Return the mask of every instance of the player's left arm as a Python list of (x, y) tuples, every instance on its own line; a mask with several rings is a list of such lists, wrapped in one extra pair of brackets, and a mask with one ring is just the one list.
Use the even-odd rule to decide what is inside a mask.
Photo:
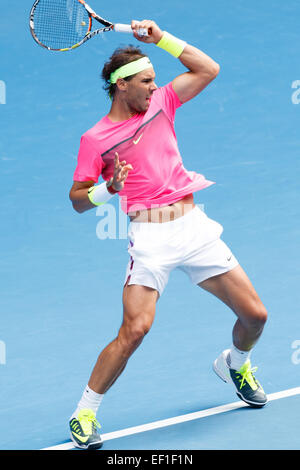
[[(201, 92), (211, 81), (215, 79), (219, 72), (220, 68), (219, 64), (206, 54), (192, 45), (186, 44), (179, 58), (181, 62), (188, 70), (188, 71), (176, 77), (172, 82), (174, 90), (182, 103), (187, 102)], [(150, 20), (145, 20), (140, 22), (133, 21), (132, 24), (134, 35), (139, 41), (147, 43), (153, 43), (157, 44), (161, 39), (163, 35), (163, 32), (155, 22)], [(137, 34), (139, 28), (147, 28), (151, 31), (151, 35), (148, 37), (141, 37)]]

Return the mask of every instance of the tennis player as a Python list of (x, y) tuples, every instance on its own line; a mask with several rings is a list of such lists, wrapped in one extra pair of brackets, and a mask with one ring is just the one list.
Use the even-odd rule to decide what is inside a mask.
[[(153, 44), (177, 58), (187, 70), (159, 89), (155, 83), (155, 72), (149, 58), (137, 47), (130, 46), (116, 50), (104, 67), (102, 76), (112, 101), (108, 114), (82, 136), (70, 199), (76, 212), (82, 213), (106, 202), (117, 193), (121, 199), (122, 208), (130, 218), (128, 233), (130, 257), (125, 276), (123, 294), (123, 321), (117, 336), (100, 354), (78, 404), (70, 420), (71, 437), (77, 447), (90, 449), (102, 447), (96, 416), (99, 406), (105, 394), (125, 368), (127, 361), (149, 331), (154, 320), (156, 305), (166, 286), (170, 272), (177, 267), (187, 274), (192, 282), (216, 296), (234, 312), (236, 319), (229, 347), (214, 361), (213, 368), (219, 377), (232, 385), (239, 397), (251, 406), (262, 407), (267, 401), (267, 397), (254, 375), (250, 360), (251, 351), (262, 333), (267, 317), (266, 310), (246, 274), (231, 251), (221, 239), (223, 227), (211, 219), (194, 204), (193, 193), (214, 184), (202, 175), (185, 169), (178, 149), (174, 126), (174, 119), (177, 108), (198, 95), (219, 74), (219, 65), (211, 58), (195, 47), (161, 30), (154, 21), (145, 20), (140, 22), (132, 21), (133, 34), (138, 41)], [(148, 28), (149, 37), (139, 37), (138, 28)], [(104, 182), (97, 184), (101, 174)]]

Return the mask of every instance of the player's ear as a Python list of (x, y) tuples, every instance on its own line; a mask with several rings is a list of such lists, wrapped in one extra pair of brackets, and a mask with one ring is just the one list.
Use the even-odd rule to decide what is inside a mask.
[(117, 87), (120, 91), (126, 91), (128, 87), (128, 82), (125, 80), (121, 78), (119, 78), (116, 83)]

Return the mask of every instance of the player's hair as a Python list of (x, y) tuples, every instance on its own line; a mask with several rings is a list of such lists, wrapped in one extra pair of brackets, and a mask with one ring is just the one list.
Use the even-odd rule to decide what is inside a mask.
[[(141, 49), (132, 45), (129, 45), (123, 48), (119, 48), (115, 50), (108, 61), (104, 65), (101, 76), (105, 83), (103, 88), (108, 94), (112, 99), (115, 93), (117, 85), (110, 83), (110, 77), (113, 72), (124, 65), (139, 59), (148, 55), (142, 53)], [(131, 75), (131, 76), (124, 78), (124, 80), (129, 81), (136, 75)]]

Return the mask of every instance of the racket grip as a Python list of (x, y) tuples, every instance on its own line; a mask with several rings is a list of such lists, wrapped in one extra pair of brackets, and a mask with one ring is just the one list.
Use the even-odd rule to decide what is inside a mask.
[[(129, 33), (133, 33), (133, 31), (131, 27), (131, 25), (123, 24), (115, 24), (114, 26), (114, 30), (117, 32)], [(142, 37), (147, 37), (148, 35), (148, 31), (146, 28), (142, 28), (138, 31), (138, 35)]]
[(131, 26), (132, 25), (122, 24), (115, 24), (114, 27), (114, 29), (116, 32), (131, 33), (133, 32)]

